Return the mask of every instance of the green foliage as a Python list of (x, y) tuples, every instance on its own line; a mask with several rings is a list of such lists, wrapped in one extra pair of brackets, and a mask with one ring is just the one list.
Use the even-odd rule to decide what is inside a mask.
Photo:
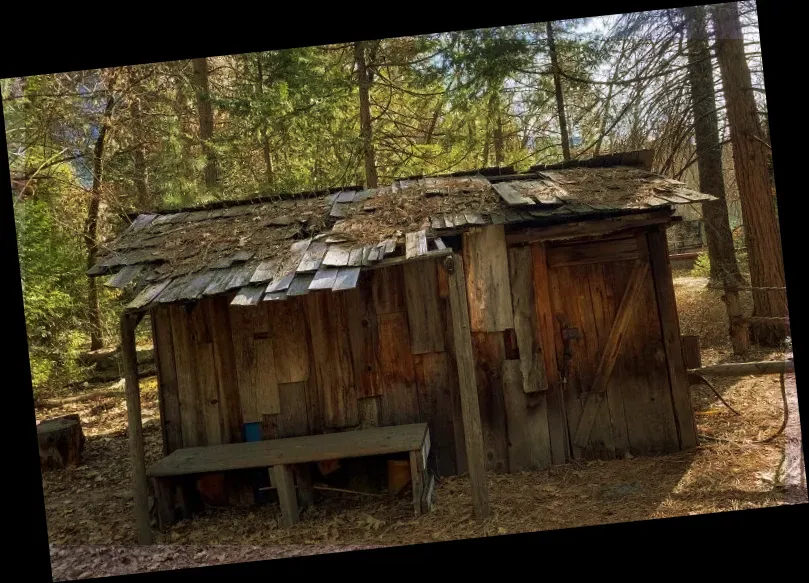
[(703, 277), (707, 278), (710, 277), (710, 260), (709, 256), (707, 252), (703, 252), (698, 255), (696, 260), (692, 269), (691, 274), (694, 277)]

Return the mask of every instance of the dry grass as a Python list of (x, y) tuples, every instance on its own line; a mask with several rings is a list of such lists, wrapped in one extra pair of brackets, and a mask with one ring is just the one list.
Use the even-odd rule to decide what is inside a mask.
[[(415, 519), (407, 495), (392, 502), (374, 497), (317, 491), (316, 507), (305, 510), (301, 522), (292, 528), (279, 527), (279, 509), (275, 502), (252, 508), (210, 508), (203, 516), (176, 524), (166, 533), (157, 533), (156, 542), (165, 544), (316, 545), (393, 545), (456, 539), (772, 506), (786, 502), (776, 475), (783, 457), (783, 435), (768, 443), (756, 443), (779, 429), (783, 413), (778, 377), (772, 376), (717, 379), (716, 386), (726, 400), (743, 415), (735, 416), (706, 389), (694, 387), (692, 393), (701, 445), (694, 451), (661, 457), (575, 464), (532, 473), (489, 474), (492, 517), (484, 522), (474, 521), (467, 477), (447, 478), (436, 485), (434, 512)], [(43, 479), (50, 541), (58, 545), (103, 544), (135, 544), (130, 488), (125, 403), (119, 395), (37, 412), (40, 417), (79, 412), (88, 438), (84, 465), (74, 470), (44, 472)], [(678, 277), (675, 283), (684, 332), (697, 333), (705, 338), (705, 362), (729, 361), (730, 345), (721, 337), (723, 308), (714, 291), (704, 289), (704, 281)], [(161, 454), (155, 381), (144, 381), (143, 407), (147, 463), (155, 462)], [(759, 352), (753, 358), (783, 358), (779, 352)]]

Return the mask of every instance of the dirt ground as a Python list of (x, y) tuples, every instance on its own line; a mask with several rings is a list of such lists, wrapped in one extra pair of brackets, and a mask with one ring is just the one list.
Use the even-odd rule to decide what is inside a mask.
[[(301, 522), (290, 528), (279, 527), (280, 510), (275, 502), (255, 507), (209, 509), (203, 516), (176, 524), (166, 534), (155, 531), (157, 547), (136, 547), (130, 480), (125, 402), (119, 387), (108, 395), (37, 409), (37, 419), (78, 412), (87, 438), (83, 464), (76, 469), (43, 471), (43, 481), (54, 579), (60, 580), (364, 548), (456, 539), (772, 506), (786, 503), (779, 473), (783, 462), (784, 436), (759, 444), (779, 429), (784, 415), (778, 375), (753, 377), (713, 379), (716, 388), (739, 415), (733, 414), (704, 386), (691, 387), (701, 445), (696, 450), (670, 456), (575, 464), (532, 473), (489, 474), (492, 517), (484, 522), (474, 522), (468, 480), (462, 476), (442, 480), (436, 485), (434, 512), (415, 519), (407, 494), (392, 503), (384, 497), (318, 491), (315, 506), (304, 511)], [(733, 357), (723, 331), (727, 325), (718, 291), (705, 289), (706, 280), (677, 273), (675, 281), (683, 334), (699, 334), (703, 340), (703, 364), (740, 360)], [(142, 380), (144, 430), (147, 464), (157, 461), (161, 454), (156, 380)], [(752, 351), (745, 360), (783, 359), (784, 352)]]

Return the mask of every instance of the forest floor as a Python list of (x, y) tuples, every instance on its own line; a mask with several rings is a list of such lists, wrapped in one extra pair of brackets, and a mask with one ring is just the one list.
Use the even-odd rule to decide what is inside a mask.
[[(773, 506), (786, 503), (778, 474), (783, 461), (784, 436), (759, 444), (778, 430), (783, 420), (783, 406), (778, 375), (765, 376), (715, 379), (715, 387), (740, 415), (733, 414), (705, 387), (691, 388), (701, 445), (693, 451), (667, 456), (574, 464), (531, 473), (489, 474), (492, 517), (483, 522), (473, 521), (469, 483), (465, 476), (446, 478), (436, 484), (433, 513), (415, 519), (407, 494), (391, 503), (386, 497), (317, 491), (316, 505), (304, 511), (300, 523), (290, 528), (280, 527), (277, 502), (249, 508), (209, 508), (203, 516), (179, 522), (166, 533), (155, 532), (156, 547), (136, 547), (130, 480), (125, 401), (119, 390), (102, 391), (89, 400), (68, 402), (36, 410), (38, 419), (78, 412), (87, 438), (82, 465), (74, 469), (43, 471), (43, 483), (54, 579), (61, 580), (365, 548), (456, 539)], [(699, 334), (703, 344), (703, 364), (738, 361), (730, 352), (725, 332), (727, 326), (719, 291), (706, 289), (707, 280), (676, 273), (675, 284), (683, 334)], [(161, 457), (156, 382), (153, 377), (142, 381), (142, 403), (147, 465)], [(784, 352), (752, 351), (744, 360), (783, 360)], [(96, 386), (84, 391), (99, 392)]]

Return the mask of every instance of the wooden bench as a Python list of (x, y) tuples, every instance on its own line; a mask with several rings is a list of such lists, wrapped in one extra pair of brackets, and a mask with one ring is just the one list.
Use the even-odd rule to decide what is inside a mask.
[[(409, 452), (415, 515), (419, 515), (429, 510), (434, 486), (433, 476), (427, 471), (426, 462), (431, 449), (428, 424), (420, 423), (300, 437), (179, 449), (150, 467), (147, 472), (153, 483), (159, 523), (161, 530), (174, 522), (174, 511), (172, 493), (177, 481), (187, 476), (240, 470), (272, 467), (283, 517), (286, 524), (294, 524), (298, 519), (298, 504), (293, 468), (311, 462)], [(311, 500), (311, 483), (306, 484), (298, 474), (298, 495)]]

